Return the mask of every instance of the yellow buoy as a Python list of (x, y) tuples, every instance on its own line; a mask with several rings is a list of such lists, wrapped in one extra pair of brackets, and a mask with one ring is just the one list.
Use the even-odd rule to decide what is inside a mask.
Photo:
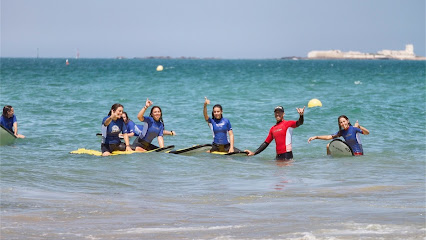
[(162, 71), (163, 70), (163, 66), (162, 65), (158, 65), (156, 70), (158, 71)]
[(311, 99), (308, 103), (308, 108), (315, 107), (322, 107), (322, 104), (320, 100), (316, 99)]

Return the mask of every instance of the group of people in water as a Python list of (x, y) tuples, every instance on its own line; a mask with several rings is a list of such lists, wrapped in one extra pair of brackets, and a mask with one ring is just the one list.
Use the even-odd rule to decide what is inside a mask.
[[(107, 116), (103, 118), (102, 125), (102, 141), (101, 146), (102, 156), (108, 156), (114, 151), (135, 151), (142, 152), (164, 147), (164, 142), (163, 135), (176, 135), (176, 131), (169, 131), (164, 129), (164, 122), (162, 118), (162, 109), (158, 106), (153, 106), (153, 102), (147, 98), (145, 105), (139, 112), (136, 118), (144, 124), (138, 126), (130, 119), (124, 109), (123, 105), (117, 103), (112, 106)], [(276, 124), (270, 128), (268, 136), (255, 152), (248, 150), (242, 151), (234, 146), (234, 136), (231, 124), (228, 119), (223, 117), (223, 110), (221, 105), (217, 104), (213, 106), (211, 118), (208, 115), (206, 106), (210, 104), (210, 100), (206, 97), (204, 103), (203, 112), (204, 118), (213, 132), (213, 141), (210, 152), (214, 151), (231, 153), (236, 152), (244, 152), (250, 156), (258, 154), (265, 150), (274, 139), (276, 143), (276, 160), (289, 160), (293, 159), (292, 146), (292, 139), (293, 129), (303, 125), (304, 121), (304, 113), (305, 107), (296, 109), (299, 115), (298, 121), (290, 120), (284, 120), (285, 112), (282, 106), (275, 107), (274, 114), (276, 120)], [(369, 131), (366, 128), (359, 125), (357, 120), (353, 127), (349, 120), (345, 115), (340, 115), (338, 119), (339, 130), (335, 133), (330, 135), (315, 136), (308, 138), (308, 143), (315, 139), (328, 140), (343, 137), (345, 141), (351, 148), (355, 155), (363, 155), (363, 150), (359, 134), (369, 135)], [(12, 132), (18, 138), (25, 138), (25, 136), (18, 133), (18, 123), (12, 106), (6, 105), (0, 118), (0, 125)], [(157, 138), (159, 147), (152, 144), (153, 138)], [(145, 116), (145, 111), (152, 106), (151, 108), (149, 116)], [(131, 145), (129, 138), (135, 136), (137, 137)], [(329, 143), (327, 146), (327, 154), (330, 154)], [(123, 137), (124, 142), (120, 141)]]
[[(112, 105), (110, 112), (102, 121), (102, 142), (101, 144), (102, 156), (108, 156), (114, 151), (135, 151), (142, 152), (164, 147), (164, 142), (163, 135), (175, 135), (175, 131), (168, 131), (164, 129), (164, 123), (162, 117), (162, 109), (158, 106), (153, 106), (153, 102), (147, 99), (145, 105), (139, 112), (137, 116), (138, 120), (144, 123), (144, 125), (136, 125), (129, 118), (122, 105), (118, 103)], [(282, 106), (275, 107), (274, 114), (276, 120), (276, 124), (270, 128), (268, 136), (255, 152), (248, 150), (242, 151), (234, 146), (234, 136), (231, 124), (228, 119), (223, 117), (223, 110), (221, 105), (217, 104), (213, 106), (211, 118), (208, 116), (207, 107), (210, 103), (206, 96), (203, 110), (204, 118), (213, 132), (213, 143), (210, 152), (214, 151), (231, 153), (236, 152), (244, 152), (250, 156), (258, 154), (265, 150), (274, 139), (276, 143), (276, 160), (289, 160), (293, 159), (292, 146), (292, 139), (293, 129), (303, 125), (305, 107), (296, 109), (299, 115), (298, 121), (290, 120), (284, 120), (285, 112)], [(328, 140), (340, 137), (343, 137), (348, 145), (352, 148), (354, 155), (363, 155), (362, 145), (358, 134), (368, 135), (369, 131), (365, 128), (359, 125), (358, 120), (353, 127), (349, 120), (345, 115), (340, 115), (338, 119), (339, 130), (335, 133), (330, 135), (316, 136), (308, 138), (308, 143), (315, 139)], [(129, 142), (129, 136), (137, 136), (132, 145)], [(153, 138), (157, 138), (159, 147), (152, 144)], [(151, 108), (149, 116), (145, 116), (145, 111), (152, 106)], [(330, 154), (329, 145), (327, 145), (327, 154)], [(124, 144), (121, 140), (120, 137), (124, 138)]]

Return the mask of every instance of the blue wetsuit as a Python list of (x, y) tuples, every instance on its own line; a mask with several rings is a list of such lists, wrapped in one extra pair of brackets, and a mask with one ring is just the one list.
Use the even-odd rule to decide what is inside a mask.
[(120, 118), (116, 120), (111, 120), (110, 124), (107, 126), (104, 125), (106, 119), (110, 117), (108, 116), (103, 119), (102, 124), (102, 143), (105, 144), (117, 144), (121, 143), (119, 136), (120, 132), (122, 133), (126, 133), (127, 132), (127, 128), (122, 118)]
[(221, 145), (229, 144), (228, 137), (228, 131), (232, 130), (231, 122), (227, 119), (223, 117), (224, 118), (218, 119), (214, 119), (208, 118), (210, 119), (206, 121), (209, 123), (210, 128), (213, 132), (213, 143)]
[(151, 143), (154, 138), (161, 136), (163, 136), (164, 126), (162, 122), (160, 121), (156, 121), (151, 117), (144, 116), (144, 118), (143, 122), (147, 124), (148, 126), (143, 128), (143, 130), (147, 129), (145, 134), (138, 135), (140, 136), (134, 141), (132, 148), (136, 149), (136, 147), (140, 147), (146, 150), (152, 150), (158, 148), (158, 147), (152, 144)]
[(131, 119), (126, 125), (127, 129), (126, 133), (134, 133), (134, 136), (145, 136), (147, 131), (147, 124), (145, 123), (142, 125), (136, 125)]
[(353, 151), (354, 154), (357, 155), (363, 154), (362, 142), (361, 141), (359, 134), (363, 134), (363, 132), (361, 129), (351, 126), (346, 130), (341, 130), (337, 132), (333, 135), (333, 138), (342, 137), (344, 138), (346, 143), (350, 146)]
[(4, 117), (3, 114), (0, 118), (0, 124), (7, 129), (13, 132), (13, 125), (16, 121), (17, 122), (16, 116), (14, 115), (10, 118)]

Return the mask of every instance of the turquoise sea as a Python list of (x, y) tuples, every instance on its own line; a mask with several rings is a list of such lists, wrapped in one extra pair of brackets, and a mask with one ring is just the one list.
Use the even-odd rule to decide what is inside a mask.
[[(64, 59), (27, 59), (1, 58), (0, 103), (12, 105), (18, 120), (20, 133), (27, 137), (7, 146), (0, 146), (1, 170), (1, 239), (243, 239), (426, 239), (426, 187), (425, 174), (426, 152), (426, 61), (366, 60), (238, 60), (70, 59), (67, 66)], [(131, 119), (138, 123), (136, 116), (148, 98), (161, 107), (166, 129), (176, 131), (177, 136), (165, 136), (165, 145), (176, 145), (175, 149), (212, 142), (212, 134), (204, 120), (202, 110), (205, 95), (212, 101), (208, 111), (217, 103), (223, 106), (224, 116), (231, 121), (235, 137), (235, 147), (254, 150), (265, 140), (271, 126), (275, 123), (273, 108), (278, 105), (284, 106), (287, 120), (298, 120), (296, 108), (305, 106), (305, 124), (294, 130), (293, 141), (294, 162), (284, 163), (275, 161), (275, 142), (260, 154), (252, 157), (223, 156), (204, 153), (187, 156), (162, 153), (144, 153), (106, 157), (68, 154), (79, 148), (100, 150), (100, 138), (95, 135), (101, 130), (101, 121), (114, 103), (121, 103)], [(370, 131), (370, 135), (362, 137), (365, 155), (360, 157), (334, 158), (326, 155), (326, 141), (316, 140), (308, 144), (307, 139), (312, 136), (332, 134), (338, 130), (337, 116), (346, 114), (353, 124), (356, 120)], [(318, 98), (324, 106), (307, 109), (308, 100)], [(164, 65), (164, 71), (156, 72), (157, 65)]]

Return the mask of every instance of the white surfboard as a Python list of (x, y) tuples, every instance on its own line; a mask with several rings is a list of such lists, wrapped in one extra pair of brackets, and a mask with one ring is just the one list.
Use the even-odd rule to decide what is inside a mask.
[(333, 157), (343, 157), (352, 156), (354, 155), (352, 150), (348, 144), (343, 141), (339, 139), (335, 139), (331, 141), (329, 147), (330, 152)]

